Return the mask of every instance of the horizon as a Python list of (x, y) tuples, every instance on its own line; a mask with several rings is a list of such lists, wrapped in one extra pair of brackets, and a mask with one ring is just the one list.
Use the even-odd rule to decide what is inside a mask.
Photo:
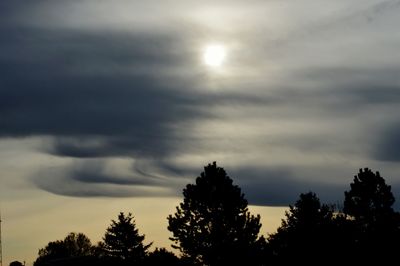
[[(100, 198), (88, 199), (84, 201), (72, 197), (56, 196), (51, 198), (55, 203), (64, 202), (63, 209), (54, 209), (54, 205), (47, 210), (41, 209), (36, 215), (31, 213), (22, 220), (18, 220), (20, 213), (10, 210), (6, 219), (2, 219), (3, 266), (15, 261), (26, 262), (27, 266), (32, 265), (38, 254), (39, 249), (44, 248), (49, 242), (64, 239), (70, 232), (83, 233), (88, 236), (93, 245), (101, 241), (106, 229), (117, 216), (121, 212), (133, 214), (139, 233), (145, 235), (144, 243), (154, 243), (149, 249), (164, 248), (177, 254), (180, 252), (170, 246), (174, 243), (168, 239), (173, 235), (167, 229), (167, 216), (175, 211), (176, 206), (182, 201), (182, 197), (170, 198), (140, 198), (136, 199), (124, 198), (118, 199)], [(254, 215), (260, 214), (262, 226), (260, 233), (265, 236), (275, 232), (289, 207), (274, 207), (249, 205), (249, 212)], [(33, 230), (30, 235), (26, 236), (24, 231), (18, 230), (26, 224), (39, 225), (43, 219), (48, 223), (38, 231)], [(76, 210), (75, 204), (80, 204), (85, 213)], [(100, 212), (92, 206), (103, 206), (105, 210)], [(151, 208), (157, 209), (157, 213), (152, 213)], [(65, 216), (75, 218), (66, 220)], [(8, 208), (4, 208), (7, 214)]]

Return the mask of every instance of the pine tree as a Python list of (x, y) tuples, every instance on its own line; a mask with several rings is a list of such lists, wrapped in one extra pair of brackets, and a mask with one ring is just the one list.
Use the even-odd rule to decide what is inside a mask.
[(299, 199), (294, 206), (289, 206), (289, 211), (285, 212), (286, 219), (282, 220), (282, 224), (277, 230), (277, 232), (269, 236), (268, 243), (275, 260), (282, 263), (286, 263), (290, 262), (319, 264), (320, 257), (327, 257), (332, 252), (331, 247), (334, 241), (333, 232), (334, 232), (333, 211), (331, 207), (325, 204), (321, 204), (319, 199), (315, 193), (310, 192), (305, 194), (301, 194)]
[(364, 170), (360, 169), (358, 175), (354, 177), (354, 182), (350, 184), (351, 190), (345, 192), (344, 213), (349, 215), (362, 223), (366, 226), (371, 226), (376, 223), (383, 222), (383, 220), (390, 218), (394, 212), (392, 206), (395, 201), (395, 199), (391, 191), (391, 186), (385, 184), (385, 180), (381, 177), (379, 172), (373, 173), (370, 169), (366, 168)]
[(130, 212), (127, 216), (121, 212), (118, 216), (118, 221), (112, 220), (111, 225), (107, 229), (104, 237), (103, 238), (104, 244), (102, 245), (105, 252), (108, 256), (122, 260), (128, 262), (139, 262), (143, 261), (147, 253), (148, 248), (150, 247), (152, 243), (148, 245), (143, 244), (145, 237), (144, 235), (140, 235), (137, 228), (135, 223), (134, 218)]
[(237, 185), (233, 185), (232, 179), (228, 176), (223, 168), (217, 167), (216, 162), (205, 167), (204, 170), (196, 180), (196, 184), (188, 184), (183, 191), (184, 199), (176, 209), (176, 213), (168, 217), (169, 224), (168, 228), (173, 234), (174, 247), (179, 249), (185, 257), (190, 258), (193, 263), (198, 263), (211, 266), (218, 265), (253, 265), (251, 260), (256, 258), (256, 248), (260, 240), (258, 234), (261, 226), (260, 221), (260, 216), (254, 216), (250, 214), (247, 207), (248, 203), (240, 189)]
[(354, 181), (350, 184), (351, 190), (345, 192), (345, 198), (343, 211), (345, 215), (349, 216), (354, 228), (351, 238), (354, 252), (354, 257), (363, 257), (367, 261), (375, 259), (390, 261), (397, 257), (397, 253), (400, 247), (400, 215), (392, 209), (395, 199), (391, 191), (391, 186), (387, 185), (383, 177), (381, 177), (379, 172), (373, 173), (370, 169), (366, 168), (364, 170), (360, 169), (358, 175), (354, 177)]

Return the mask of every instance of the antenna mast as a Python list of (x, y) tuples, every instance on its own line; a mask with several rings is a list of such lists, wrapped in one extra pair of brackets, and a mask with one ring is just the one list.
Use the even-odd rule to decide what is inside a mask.
[(2, 222), (1, 217), (1, 211), (0, 214), (0, 266), (3, 266), (2, 259), (2, 242), (1, 227)]

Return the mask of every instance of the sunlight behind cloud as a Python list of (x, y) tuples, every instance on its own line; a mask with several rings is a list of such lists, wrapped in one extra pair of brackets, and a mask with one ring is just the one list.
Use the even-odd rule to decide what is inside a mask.
[(203, 59), (205, 64), (211, 67), (221, 67), (223, 64), (225, 60), (226, 56), (226, 49), (223, 45), (219, 44), (213, 44), (206, 46), (206, 47), (203, 54)]

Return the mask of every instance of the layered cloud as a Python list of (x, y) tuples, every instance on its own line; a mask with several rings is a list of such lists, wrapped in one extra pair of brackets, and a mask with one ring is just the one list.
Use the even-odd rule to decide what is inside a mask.
[[(177, 195), (185, 184), (194, 180), (207, 162), (218, 161), (244, 190), (251, 203), (263, 205), (286, 205), (294, 201), (299, 193), (314, 190), (324, 199), (334, 203), (340, 201), (358, 168), (367, 166), (382, 172), (398, 193), (400, 181), (397, 176), (400, 157), (398, 150), (400, 101), (399, 53), (400, 37), (397, 33), (399, 1), (341, 1), (319, 6), (310, 13), (315, 1), (278, 4), (274, 1), (254, 1), (244, 7), (239, 1), (220, 4), (214, 7), (197, 3), (196, 8), (180, 1), (141, 4), (120, 0), (119, 5), (94, 1), (59, 3), (44, 0), (22, 5), (19, 1), (4, 1), (1, 5), (0, 32), (0, 135), (2, 140), (41, 137), (44, 143), (34, 147), (37, 153), (62, 161), (57, 167), (44, 166), (35, 168), (29, 179), (36, 187), (55, 194), (83, 197), (103, 196), (116, 197)], [(224, 43), (228, 49), (227, 62), (220, 71), (208, 69), (201, 61), (201, 52), (204, 45), (215, 40)], [(165, 5), (174, 5), (173, 11), (166, 11)], [(259, 16), (264, 12), (270, 16)]]

